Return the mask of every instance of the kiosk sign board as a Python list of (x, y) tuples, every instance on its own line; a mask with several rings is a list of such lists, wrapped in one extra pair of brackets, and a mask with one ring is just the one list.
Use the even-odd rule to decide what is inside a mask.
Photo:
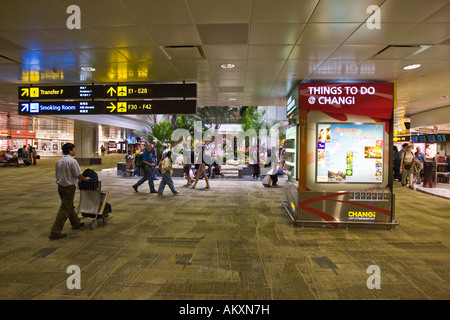
[(336, 113), (369, 116), (375, 118), (390, 119), (392, 115), (394, 96), (394, 87), (393, 83), (379, 82), (381, 83), (300, 83), (299, 88), (300, 104), (301, 108), (308, 110), (315, 110), (330, 113)]

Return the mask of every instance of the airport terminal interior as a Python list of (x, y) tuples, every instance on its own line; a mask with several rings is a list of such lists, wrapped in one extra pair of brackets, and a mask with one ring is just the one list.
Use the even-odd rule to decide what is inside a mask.
[[(450, 1), (444, 0), (95, 0), (5, 1), (0, 7), (0, 300), (148, 300), (197, 301), (398, 300), (450, 300)], [(99, 181), (76, 185), (74, 208), (84, 226), (73, 229), (68, 218), (63, 227), (64, 239), (48, 238), (61, 203), (54, 171), (66, 143), (74, 143), (80, 170), (94, 169)], [(179, 194), (173, 194), (167, 185), (162, 194), (151, 193), (147, 182), (133, 187), (145, 175), (135, 156), (155, 139), (159, 162), (163, 143), (172, 150), (173, 183)], [(213, 148), (221, 167), (208, 165), (193, 189), (186, 179), (204, 165), (184, 167), (187, 142), (192, 150)], [(166, 178), (158, 172), (154, 183), (156, 190)]]

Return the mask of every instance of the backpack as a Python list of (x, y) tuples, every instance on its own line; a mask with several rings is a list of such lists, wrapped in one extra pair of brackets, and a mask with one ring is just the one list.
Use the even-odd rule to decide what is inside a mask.
[(135, 161), (135, 166), (139, 168), (142, 167), (143, 167), (143, 156), (142, 154), (138, 154), (137, 156), (136, 154)]
[(83, 176), (88, 177), (92, 178), (91, 179), (91, 181), (98, 181), (98, 177), (97, 173), (93, 170), (89, 168), (88, 167), (85, 171), (84, 169)]

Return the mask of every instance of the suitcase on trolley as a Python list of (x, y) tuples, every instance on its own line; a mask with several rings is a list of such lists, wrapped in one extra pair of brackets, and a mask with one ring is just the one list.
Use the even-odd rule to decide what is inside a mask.
[(112, 218), (108, 215), (111, 213), (111, 205), (107, 201), (109, 196), (109, 192), (101, 192), (101, 181), (80, 181), (78, 184), (80, 192), (80, 200), (78, 208), (78, 212), (82, 214), (83, 217), (94, 218), (90, 225), (91, 229), (93, 230), (97, 227), (99, 219), (105, 224)]

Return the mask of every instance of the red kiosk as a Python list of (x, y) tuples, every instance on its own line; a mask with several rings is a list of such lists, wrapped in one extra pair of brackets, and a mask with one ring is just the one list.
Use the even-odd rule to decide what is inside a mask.
[(351, 227), (356, 226), (370, 227), (395, 228), (398, 224), (395, 219), (393, 184), (392, 155), (393, 145), (392, 139), (393, 129), (392, 119), (395, 100), (395, 84), (382, 82), (364, 83), (301, 83), (294, 90), (288, 100), (287, 110), (291, 125), (286, 131), (285, 170), (288, 174), (286, 189), (287, 200), (283, 201), (283, 206), (296, 225), (305, 226)]

